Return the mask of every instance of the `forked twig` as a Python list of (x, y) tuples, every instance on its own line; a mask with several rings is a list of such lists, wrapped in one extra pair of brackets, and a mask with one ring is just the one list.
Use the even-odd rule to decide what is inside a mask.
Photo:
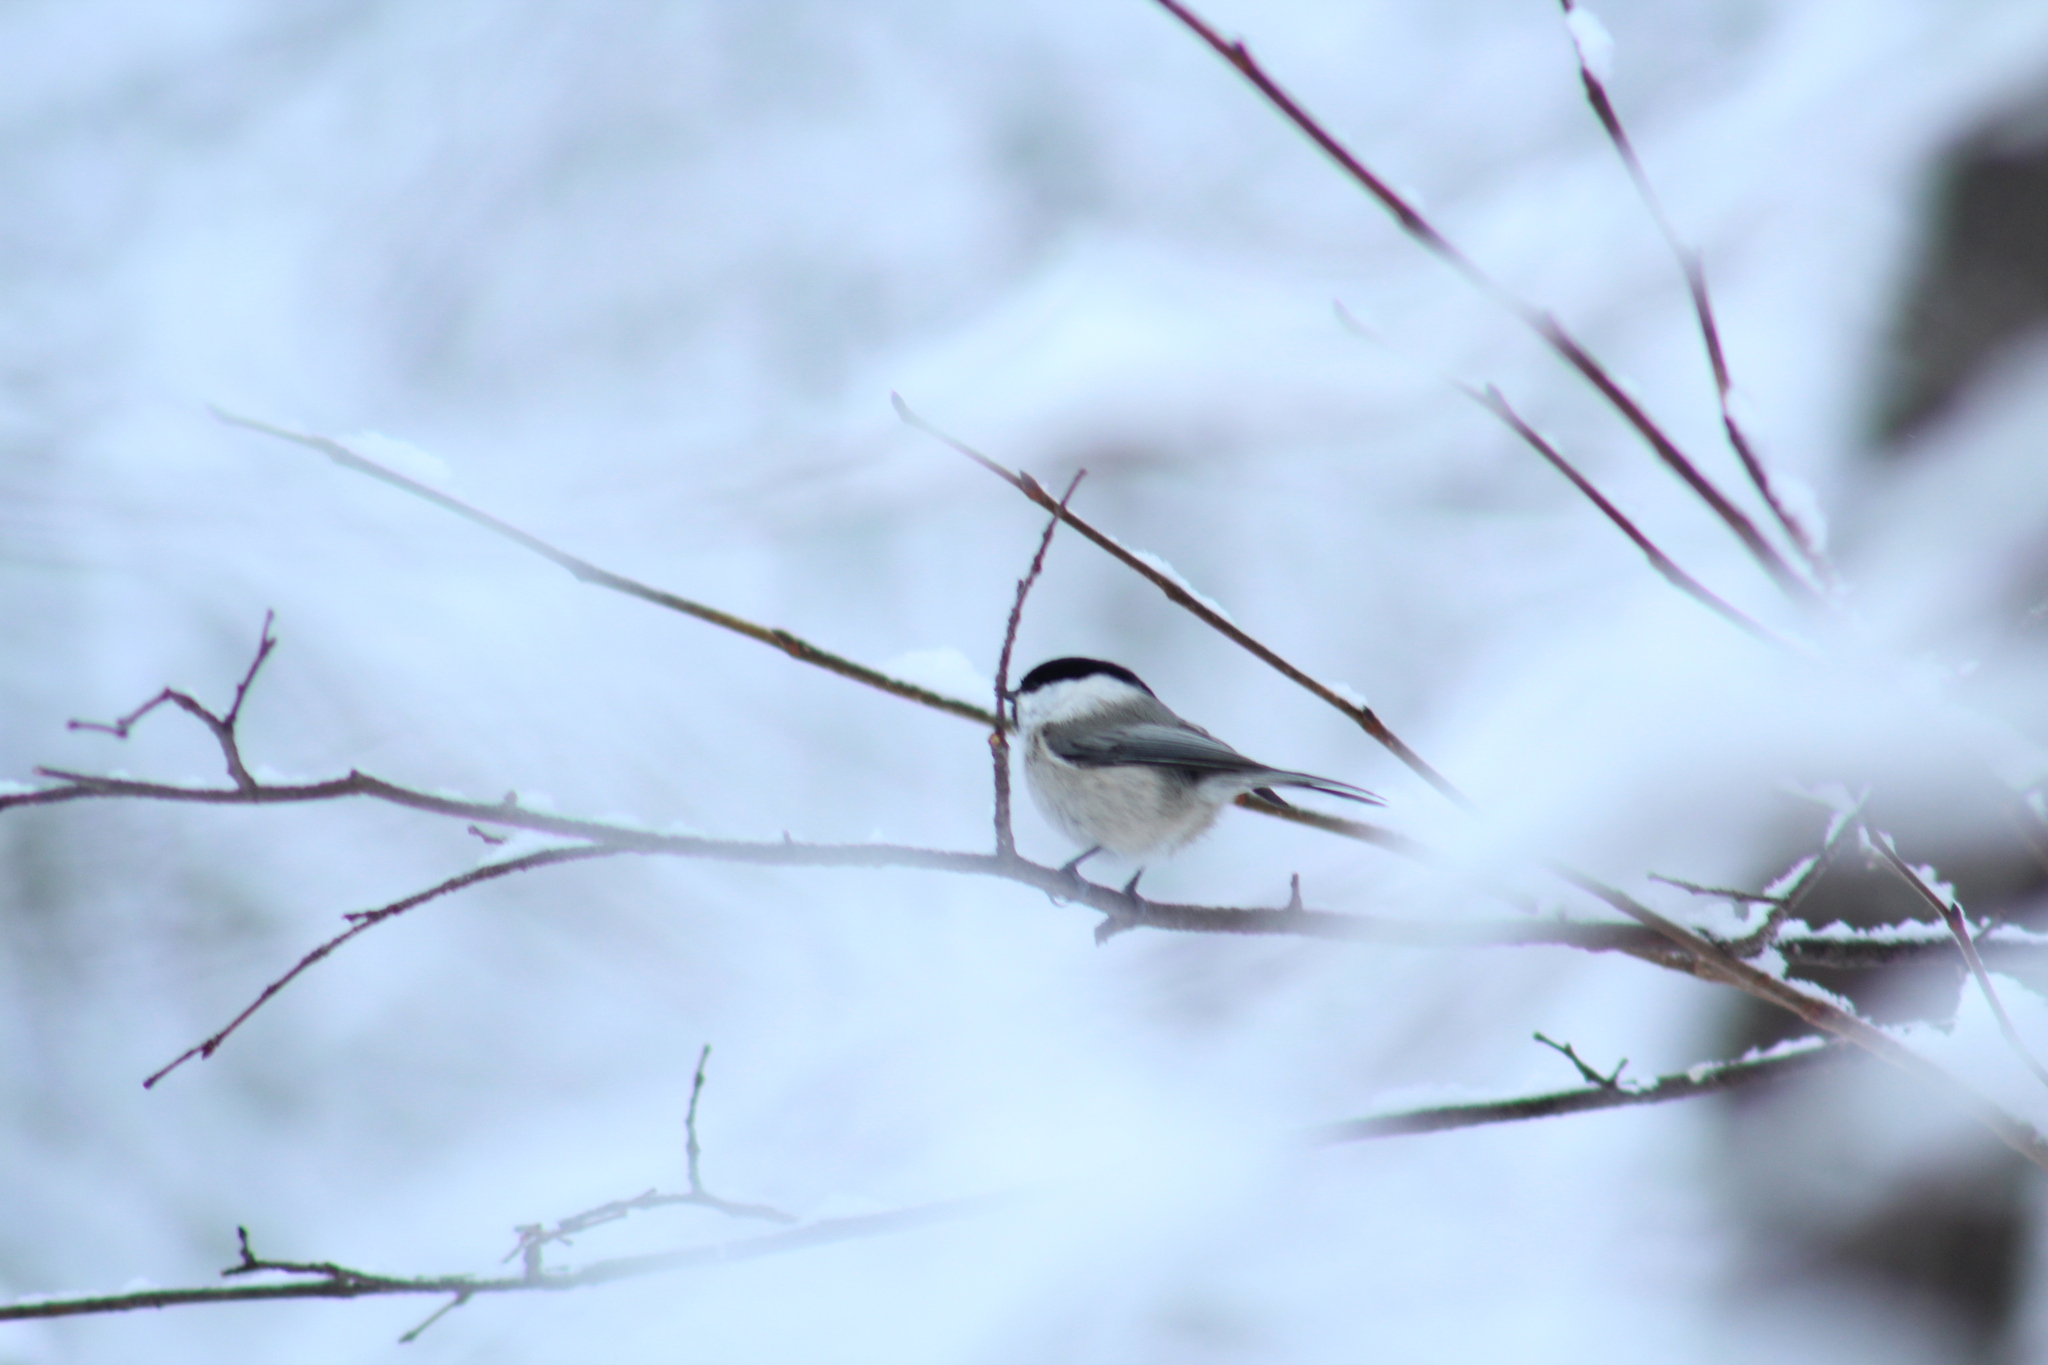
[(571, 1244), (575, 1236), (589, 1229), (626, 1218), (634, 1212), (662, 1207), (687, 1206), (707, 1208), (734, 1217), (794, 1225), (800, 1220), (794, 1215), (769, 1206), (728, 1200), (710, 1193), (703, 1184), (700, 1168), (702, 1150), (696, 1127), (698, 1106), (704, 1089), (710, 1046), (707, 1042), (701, 1050), (693, 1078), (685, 1123), (687, 1193), (666, 1195), (653, 1188), (629, 1199), (614, 1200), (557, 1221), (554, 1225), (534, 1224), (517, 1225), (518, 1242), (502, 1261), (521, 1260), (524, 1277), (535, 1282), (550, 1273), (544, 1263), (544, 1249), (551, 1243)]
[[(242, 1263), (223, 1273), (232, 1276), (266, 1269), (303, 1277), (281, 1284), (154, 1289), (0, 1304), (0, 1321), (91, 1315), (217, 1302), (446, 1294), (451, 1300), (400, 1340), (408, 1341), (454, 1308), (487, 1294), (566, 1291), (653, 1274), (707, 1267), (866, 1237), (892, 1234), (970, 1217), (1017, 1204), (1021, 1191), (815, 1223), (711, 1246), (600, 1261), (572, 1270), (544, 1270), (484, 1280), (466, 1275), (402, 1277), (376, 1275), (327, 1262), (275, 1262), (254, 1258), (242, 1231)], [(1832, 1043), (1770, 1057), (1696, 1068), (1639, 1086), (1600, 1087), (1505, 1100), (1407, 1110), (1324, 1125), (1302, 1135), (1314, 1146), (1461, 1129), (1689, 1099), (1771, 1081), (1840, 1059), (1849, 1049)]]
[(278, 644), (271, 630), (275, 618), (273, 611), (266, 611), (255, 655), (236, 688), (231, 706), (222, 715), (216, 715), (188, 694), (168, 687), (111, 724), (74, 719), (67, 722), (67, 730), (106, 733), (124, 741), (136, 723), (163, 704), (174, 704), (201, 722), (215, 738), (230, 776), (240, 790), (251, 791), (257, 786), (239, 751), (237, 728), (240, 712), (257, 673)]
[(1620, 1074), (1627, 1064), (1627, 1058), (1622, 1058), (1611, 1073), (1603, 1074), (1578, 1055), (1572, 1043), (1558, 1043), (1539, 1031), (1532, 1034), (1535, 1041), (1557, 1052), (1571, 1062), (1586, 1082), (1601, 1089), (1611, 1091), (1620, 1089)]

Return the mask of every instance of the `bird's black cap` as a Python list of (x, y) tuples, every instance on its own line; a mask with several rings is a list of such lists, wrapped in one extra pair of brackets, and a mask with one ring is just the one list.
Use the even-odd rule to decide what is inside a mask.
[(1107, 675), (1129, 684), (1152, 696), (1151, 690), (1133, 672), (1115, 663), (1090, 658), (1068, 657), (1048, 661), (1037, 666), (1024, 676), (1017, 689), (1017, 694), (1022, 695), (1056, 682), (1080, 679), (1096, 675)]

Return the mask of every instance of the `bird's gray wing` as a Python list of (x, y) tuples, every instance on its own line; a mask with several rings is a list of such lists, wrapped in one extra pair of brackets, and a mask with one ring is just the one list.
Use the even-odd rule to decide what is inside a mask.
[(1266, 766), (1248, 759), (1217, 739), (1190, 727), (1150, 722), (1132, 722), (1119, 725), (1080, 727), (1049, 726), (1045, 741), (1054, 754), (1077, 766), (1088, 767), (1127, 764), (1178, 768), (1204, 772), (1241, 772), (1264, 771)]

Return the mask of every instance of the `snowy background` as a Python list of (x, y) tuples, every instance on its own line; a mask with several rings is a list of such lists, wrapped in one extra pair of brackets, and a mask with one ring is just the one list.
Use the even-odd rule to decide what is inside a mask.
[[(2035, 0), (1608, 0), (1616, 98), (1683, 231), (1706, 249), (1744, 411), (1770, 462), (1830, 523), (1854, 608), (1820, 667), (1764, 651), (1665, 587), (1565, 483), (1445, 382), (1494, 381), (1692, 571), (1759, 618), (1799, 626), (1728, 535), (1526, 334), (1416, 249), (1204, 47), (1141, 1), (537, 4), (83, 0), (0, 11), (0, 277), (0, 778), (50, 766), (217, 779), (211, 742), (182, 716), (156, 715), (125, 745), (63, 724), (118, 715), (168, 683), (224, 705), (271, 608), (281, 642), (246, 710), (249, 760), (295, 778), (346, 772), (734, 837), (987, 844), (985, 736), (702, 625), (613, 596), (309, 452), (216, 424), (206, 404), (342, 438), (377, 432), (443, 460), (458, 496), (607, 566), (906, 674), (991, 676), (1011, 592), (1042, 523), (1015, 493), (894, 418), (887, 394), (1051, 485), (1086, 467), (1080, 511), (1178, 570), (1296, 664), (1349, 685), (1494, 817), (1483, 839), (1363, 735), (1073, 536), (1059, 540), (1020, 639), (1021, 663), (1077, 652), (1129, 663), (1174, 707), (1254, 755), (1378, 789), (1397, 828), (1508, 867), (1507, 847), (1555, 850), (1677, 913), (1714, 915), (1646, 874), (1757, 885), (1809, 846), (1821, 820), (1787, 781), (1875, 782), (1910, 856), (1938, 862), (1999, 822), (1982, 774), (2034, 783), (2048, 706), (2037, 602), (2048, 596), (2048, 349), (2020, 345), (1903, 447), (1874, 448), (1889, 344), (1928, 237), (1937, 157), (2048, 84), (2048, 11)], [(2048, 1264), (2035, 1253), (2037, 1185), (2012, 1177), (1961, 1119), (1860, 1069), (1744, 1106), (1710, 1102), (1304, 1152), (1301, 1127), (1435, 1098), (1517, 1096), (1577, 1082), (1535, 1029), (1640, 1077), (1734, 1054), (1763, 1035), (1733, 995), (1632, 962), (1549, 950), (1434, 953), (1131, 933), (1098, 950), (1091, 915), (1001, 882), (621, 860), (499, 882), (378, 929), (302, 979), (221, 1051), (145, 1094), (139, 1080), (222, 1023), (349, 912), (431, 885), (487, 852), (455, 822), (357, 805), (249, 812), (83, 802), (0, 820), (0, 1296), (210, 1282), (247, 1224), (259, 1253), (398, 1273), (497, 1272), (512, 1228), (682, 1180), (682, 1119), (698, 1048), (714, 1045), (700, 1126), (713, 1190), (820, 1218), (1031, 1185), (1033, 1201), (968, 1223), (604, 1289), (473, 1302), (406, 1348), (412, 1359), (906, 1362), (1512, 1360), (1948, 1361), (2048, 1349)], [(1490, 270), (1573, 326), (1734, 489), (1679, 278), (1586, 108), (1559, 13), (1542, 0), (1217, 5), (1212, 16)], [(0, 1362), (386, 1359), (432, 1300), (203, 1307), (0, 1329)], [(1204, 843), (1147, 875), (1158, 897), (1273, 906), (1299, 871), (1311, 905), (1431, 917), (1500, 910), (1374, 850), (1231, 811)], [(1953, 1186), (1990, 1201), (2003, 1296), (1988, 1314), (1826, 1250), (1874, 1224), (1911, 1259), (1925, 1233), (1881, 1230), (1896, 1191)], [(562, 1264), (749, 1233), (713, 1213), (670, 1209), (582, 1236)], [(1970, 1003), (1948, 1051), (1995, 1088), (2005, 1059)], [(1022, 851), (1055, 862), (1071, 851), (1026, 807)], [(2011, 983), (2021, 1026), (2048, 1040), (2048, 1010)]]

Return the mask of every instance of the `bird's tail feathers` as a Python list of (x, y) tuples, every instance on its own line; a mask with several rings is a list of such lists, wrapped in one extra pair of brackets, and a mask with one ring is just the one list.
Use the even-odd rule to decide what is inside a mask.
[(1301, 772), (1268, 772), (1261, 775), (1261, 786), (1280, 786), (1297, 787), (1370, 805), (1383, 806), (1386, 802), (1374, 793), (1346, 783)]

